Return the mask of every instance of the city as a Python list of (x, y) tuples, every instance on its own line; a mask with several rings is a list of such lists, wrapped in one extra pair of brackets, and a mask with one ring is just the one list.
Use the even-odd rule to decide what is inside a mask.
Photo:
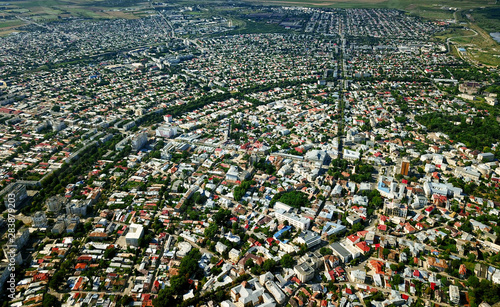
[[(114, 11), (118, 18), (78, 18), (64, 14), (52, 22), (23, 14), (14, 17), (24, 23), (0, 39), (0, 195), (5, 206), (0, 222), (2, 253), (0, 278), (5, 306), (336, 306), (497, 306), (500, 299), (500, 112), (497, 96), (500, 92), (499, 66), (478, 63), (474, 51), (453, 36), (436, 37), (458, 31), (479, 31), (456, 16), (434, 21), (394, 9), (263, 6), (229, 1), (215, 6), (145, 2), (137, 7)], [(7, 19), (9, 4), (2, 4)], [(133, 11), (135, 18), (120, 17)]]

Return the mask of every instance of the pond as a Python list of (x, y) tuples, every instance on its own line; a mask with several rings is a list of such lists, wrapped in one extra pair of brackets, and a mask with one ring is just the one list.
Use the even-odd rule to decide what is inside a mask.
[(496, 42), (500, 43), (500, 32), (494, 32), (490, 33), (490, 35)]

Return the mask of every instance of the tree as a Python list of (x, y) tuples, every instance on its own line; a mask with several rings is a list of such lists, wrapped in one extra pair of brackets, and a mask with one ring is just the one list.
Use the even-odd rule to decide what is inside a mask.
[(118, 304), (121, 306), (126, 306), (130, 304), (131, 301), (132, 303), (132, 298), (130, 296), (126, 295), (125, 295), (119, 300)]
[(281, 266), (285, 268), (292, 268), (295, 262), (295, 261), (291, 255), (290, 254), (286, 254), (281, 258), (280, 262)]
[(48, 293), (46, 293), (43, 298), (42, 305), (42, 307), (57, 307), (61, 306), (61, 304), (54, 295), (52, 295)]
[(113, 258), (116, 254), (116, 248), (112, 247), (113, 248), (107, 248), (104, 253), (104, 257), (108, 259), (109, 259)]
[(267, 260), (266, 259), (262, 265), (262, 270), (268, 272), (272, 271), (275, 267), (276, 266), (276, 262), (274, 260), (270, 259)]
[(333, 253), (331, 249), (326, 247), (322, 247), (320, 250), (320, 253), (323, 255), (331, 255)]
[(49, 287), (55, 290), (59, 290), (58, 289), (65, 277), (66, 273), (64, 269), (59, 269), (59, 270), (55, 272), (49, 283)]
[(254, 261), (252, 259), (248, 259), (245, 263), (245, 268), (249, 268), (254, 267)]
[[(177, 306), (179, 302), (179, 300), (175, 298), (174, 299), (174, 294), (176, 294), (172, 288), (171, 287), (167, 287), (164, 289), (160, 290), (157, 297), (153, 301), (153, 305), (159, 307), (166, 307)], [(177, 296), (178, 299), (182, 296)]]
[(472, 287), (476, 288), (479, 284), (479, 280), (476, 276), (472, 275), (467, 279), (467, 284)]
[(392, 279), (392, 284), (393, 286), (401, 284), (403, 279), (401, 277), (399, 274), (395, 274)]

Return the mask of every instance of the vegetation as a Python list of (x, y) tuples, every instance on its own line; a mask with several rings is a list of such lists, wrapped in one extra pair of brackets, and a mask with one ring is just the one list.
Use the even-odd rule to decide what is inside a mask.
[(307, 198), (306, 194), (303, 193), (299, 191), (289, 191), (291, 192), (287, 192), (280, 194), (276, 194), (271, 201), (271, 205), (279, 201), (288, 205), (295, 208), (299, 208), (307, 206), (309, 202), (308, 198)]
[[(427, 127), (429, 131), (437, 132), (438, 131), (447, 134), (451, 140), (464, 143), (469, 149), (477, 149), (481, 151), (487, 151), (493, 144), (497, 142), (500, 137), (500, 125), (494, 116), (477, 117), (473, 118), (473, 122), (470, 124), (466, 123), (467, 118), (463, 115), (449, 115), (436, 112), (432, 112), (420, 116), (416, 116), (416, 120)], [(495, 154), (497, 158), (500, 158), (500, 153), (498, 150)]]
[(235, 187), (233, 191), (233, 196), (236, 201), (240, 201), (250, 187), (250, 186), (255, 184), (255, 181), (251, 180), (253, 181), (243, 181), (240, 185)]
[(175, 306), (182, 301), (182, 294), (186, 293), (191, 288), (188, 279), (193, 278), (201, 278), (203, 274), (202, 269), (198, 266), (198, 262), (201, 258), (201, 252), (197, 249), (192, 249), (181, 261), (179, 268), (178, 274), (172, 277), (170, 282), (170, 286), (165, 288), (160, 291), (157, 298), (153, 300), (154, 306), (165, 307)]

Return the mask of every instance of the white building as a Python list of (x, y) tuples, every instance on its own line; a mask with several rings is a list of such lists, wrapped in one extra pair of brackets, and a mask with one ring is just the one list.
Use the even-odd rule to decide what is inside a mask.
[(132, 150), (134, 151), (138, 151), (139, 150), (147, 143), (148, 139), (148, 134), (145, 132), (141, 133), (139, 133), (132, 138), (131, 141)]
[(302, 230), (306, 230), (309, 228), (311, 220), (307, 218), (299, 216), (293, 213), (287, 213), (282, 210), (278, 210), (275, 212), (275, 216), (281, 224), (282, 223), (286, 220), (287, 222), (288, 220), (289, 225), (293, 226), (298, 229)]
[(165, 122), (169, 123), (173, 122), (173, 118), (172, 115), (166, 114), (168, 115), (164, 115), (163, 117), (165, 121)]
[(177, 128), (174, 126), (161, 126), (157, 128), (155, 132), (156, 136), (160, 137), (169, 138), (173, 137), (173, 136), (177, 135)]
[(500, 284), (500, 270), (496, 270), (496, 272), (492, 275), (491, 280), (492, 282), (496, 284)]
[(460, 300), (460, 294), (458, 286), (450, 285), (449, 289), (450, 303), (457, 305), (459, 304)]
[(139, 246), (139, 239), (141, 239), (144, 234), (144, 229), (142, 225), (138, 224), (132, 223), (129, 228), (129, 230), (126, 236), (126, 243), (129, 245), (135, 246)]
[(314, 277), (314, 270), (308, 263), (304, 262), (304, 263), (299, 264), (294, 267), (294, 272), (296, 273), (297, 277), (300, 281), (304, 283), (310, 280)]
[(87, 212), (87, 209), (90, 203), (90, 200), (72, 200), (71, 202), (66, 205), (66, 214), (69, 215), (85, 216)]
[(285, 302), (286, 298), (286, 297), (282, 290), (278, 287), (274, 281), (269, 280), (267, 281), (266, 281), (265, 285), (268, 291), (272, 294), (275, 299), (279, 304), (283, 304)]
[(230, 260), (236, 263), (239, 259), (240, 251), (237, 250), (233, 248), (229, 251), (229, 254), (228, 255)]
[(227, 249), (227, 246), (224, 244), (220, 242), (217, 242), (216, 246), (215, 247), (216, 251), (221, 254)]
[(306, 248), (311, 248), (321, 243), (321, 237), (315, 232), (308, 230), (307, 230), (303, 232), (297, 237), (296, 242), (300, 244), (304, 244), (308, 247)]
[(245, 281), (239, 285), (231, 289), (230, 295), (234, 303), (238, 306), (258, 305), (261, 300), (263, 300), (263, 296), (265, 292), (264, 287), (258, 282), (258, 278), (254, 278), (247, 282)]

